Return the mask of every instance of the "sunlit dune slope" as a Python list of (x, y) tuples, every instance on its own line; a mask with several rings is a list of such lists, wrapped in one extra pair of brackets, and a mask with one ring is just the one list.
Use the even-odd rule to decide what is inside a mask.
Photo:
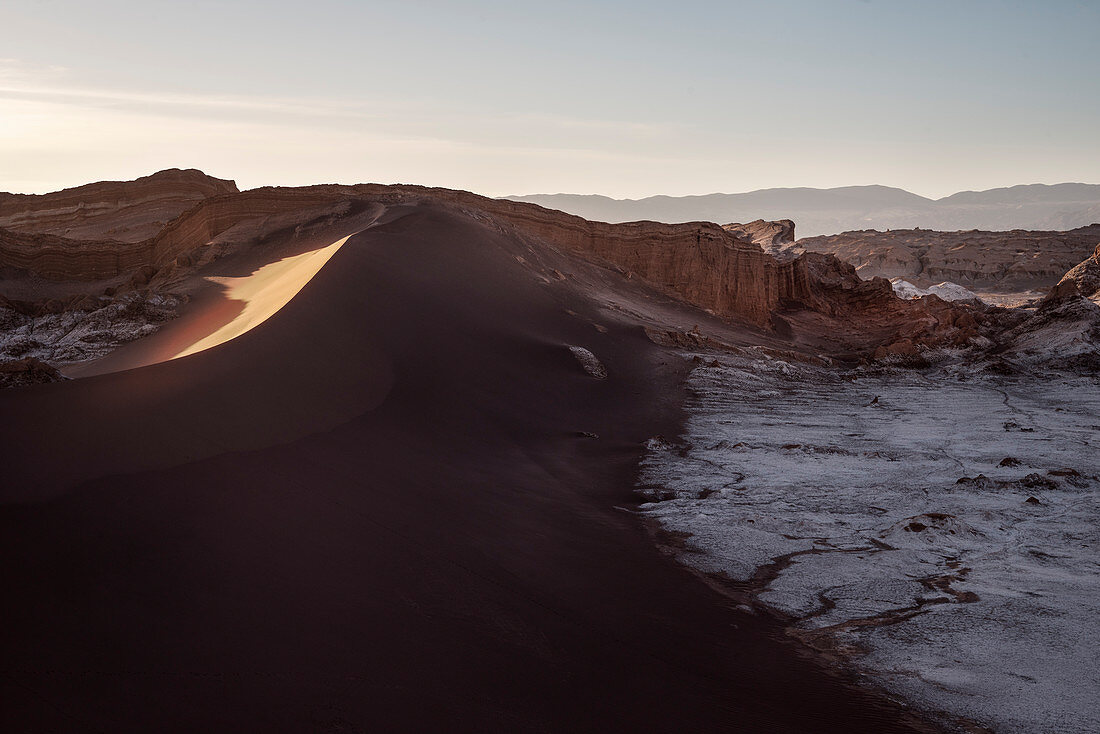
[(231, 300), (243, 302), (243, 308), (232, 320), (181, 350), (175, 357), (187, 356), (216, 346), (238, 336), (264, 322), (290, 301), (319, 271), (350, 237), (343, 238), (324, 248), (283, 259), (265, 266), (248, 276), (236, 278), (212, 278), (226, 288), (225, 296)]

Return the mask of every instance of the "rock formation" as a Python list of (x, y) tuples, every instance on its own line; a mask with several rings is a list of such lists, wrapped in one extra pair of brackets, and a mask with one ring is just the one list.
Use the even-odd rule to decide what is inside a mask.
[(141, 242), (157, 234), (167, 223), (207, 197), (238, 192), (234, 182), (211, 177), (197, 170), (170, 169), (131, 181), (111, 181), (94, 183), (41, 195), (0, 193), (0, 228), (26, 233), (48, 234), (79, 240), (113, 240), (129, 243)]
[(911, 283), (900, 278), (892, 278), (891, 282), (895, 292), (898, 296), (907, 300), (928, 295), (935, 295), (946, 301), (981, 300), (975, 293), (955, 283), (945, 282), (930, 286), (926, 289), (919, 288)]
[(43, 233), (20, 232), (0, 228), (0, 268), (11, 268), (51, 280), (96, 280), (114, 277), (122, 273), (139, 269), (151, 259), (144, 242), (132, 243), (110, 240), (79, 240)]
[(1075, 294), (1094, 301), (1100, 301), (1100, 244), (1098, 244), (1092, 255), (1088, 257), (1068, 271), (1055, 288), (1050, 293), (1048, 298), (1058, 299)]
[(1014, 319), (1005, 323), (1004, 329), (995, 335), (997, 346), (993, 351), (998, 371), (1009, 372), (1036, 367), (1094, 375), (1100, 372), (1100, 245), (1093, 254), (1067, 272), (1058, 284), (1040, 301), (1034, 310), (1020, 310)]
[(795, 223), (789, 219), (773, 221), (766, 221), (761, 218), (745, 224), (733, 223), (723, 225), (723, 229), (740, 239), (750, 241), (760, 246), (766, 252), (773, 255), (778, 255), (788, 246), (795, 242)]
[(132, 292), (116, 297), (74, 297), (65, 301), (54, 299), (44, 302), (9, 301), (0, 296), (0, 364), (31, 358), (52, 364), (64, 364), (102, 357), (121, 344), (152, 334), (158, 326), (174, 317), (182, 299), (168, 295), (155, 294), (145, 295)]
[(28, 357), (18, 360), (4, 361), (0, 360), (0, 388), (18, 387), (26, 385), (57, 381), (62, 379), (57, 369), (49, 364), (33, 357)]
[(832, 253), (855, 266), (862, 277), (902, 278), (922, 288), (946, 280), (973, 289), (1005, 292), (1048, 288), (1057, 283), (1064, 273), (1091, 253), (1100, 241), (1100, 223), (1064, 232), (1053, 232), (1017, 230), (1006, 232), (977, 231), (943, 232), (919, 229), (882, 231), (868, 230), (848, 232), (838, 235), (800, 239), (795, 246), (796, 250)]
[[(537, 240), (647, 282), (672, 296), (725, 319), (747, 323), (820, 348), (862, 354), (903, 341), (903, 352), (918, 344), (962, 344), (975, 337), (986, 316), (976, 309), (949, 305), (933, 297), (906, 302), (898, 299), (885, 278), (861, 279), (853, 266), (827, 255), (811, 251), (781, 262), (761, 249), (760, 242), (774, 248), (793, 239), (793, 223), (757, 221), (744, 225), (632, 223), (614, 224), (594, 222), (531, 204), (483, 197), (463, 191), (400, 185), (324, 185), (296, 188), (263, 188), (237, 193), (232, 183), (206, 177), (200, 173), (173, 171), (124, 184), (97, 184), (43, 197), (29, 210), (7, 200), (9, 232), (0, 232), (0, 265), (43, 278), (65, 281), (88, 280), (88, 294), (117, 297), (134, 291), (142, 299), (179, 281), (197, 267), (237, 248), (263, 247), (266, 241), (323, 229), (376, 205), (438, 201), (495, 229)], [(169, 212), (182, 208), (188, 196), (200, 199), (151, 236), (135, 241), (137, 231), (148, 231)], [(132, 241), (65, 238), (58, 233), (126, 236)], [(81, 198), (95, 195), (93, 207)], [(24, 303), (24, 311), (43, 307)]]

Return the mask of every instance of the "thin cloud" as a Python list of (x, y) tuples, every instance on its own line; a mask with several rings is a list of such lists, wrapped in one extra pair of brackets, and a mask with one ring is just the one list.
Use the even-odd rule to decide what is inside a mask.
[[(35, 68), (13, 59), (0, 59), (0, 99), (31, 101), (75, 107), (88, 107), (149, 113), (156, 112), (193, 117), (248, 119), (257, 124), (284, 125), (289, 117), (314, 121), (328, 127), (369, 123), (414, 139), (452, 139), (456, 142), (495, 146), (507, 139), (509, 130), (559, 134), (574, 138), (578, 135), (637, 140), (652, 139), (677, 132), (676, 127), (631, 121), (592, 119), (560, 115), (528, 113), (509, 115), (488, 115), (477, 111), (439, 110), (427, 103), (373, 99), (363, 100), (201, 94), (81, 87), (68, 82), (65, 67)], [(593, 149), (606, 147), (607, 139), (598, 139), (592, 144), (578, 147)]]

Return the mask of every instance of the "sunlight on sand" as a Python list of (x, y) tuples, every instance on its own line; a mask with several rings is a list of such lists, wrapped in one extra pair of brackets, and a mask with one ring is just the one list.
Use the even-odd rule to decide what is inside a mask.
[(350, 235), (324, 248), (283, 259), (269, 264), (244, 277), (211, 277), (207, 280), (221, 284), (226, 288), (226, 298), (245, 302), (245, 307), (234, 319), (172, 356), (173, 359), (203, 351), (235, 338), (266, 321), (284, 306), (309, 282), (352, 235)]

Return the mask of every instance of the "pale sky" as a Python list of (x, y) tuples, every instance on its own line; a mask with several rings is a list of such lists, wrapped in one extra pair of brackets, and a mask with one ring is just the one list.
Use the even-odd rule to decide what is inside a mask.
[(1100, 182), (1100, 0), (772, 0), (764, 2), (522, 2), (274, 0), (144, 2), (44, 0), (0, 0), (0, 190), (36, 193), (103, 179), (128, 179), (168, 167), (197, 168), (247, 187), (335, 182), (406, 182), (466, 189), (489, 195), (566, 192), (629, 197), (735, 192), (778, 186), (892, 185), (930, 196), (1023, 183)]

